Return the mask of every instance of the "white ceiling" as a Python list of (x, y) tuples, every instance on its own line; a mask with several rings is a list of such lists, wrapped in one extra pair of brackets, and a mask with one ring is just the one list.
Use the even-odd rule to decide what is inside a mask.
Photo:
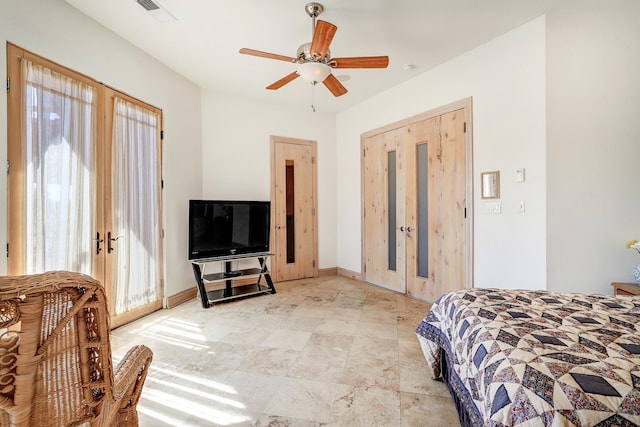
[[(216, 91), (309, 109), (312, 97), (318, 111), (338, 112), (413, 77), (527, 22), (545, 13), (563, 0), (319, 0), (325, 9), (319, 18), (339, 27), (331, 45), (331, 56), (340, 57), (389, 55), (390, 61), (388, 69), (348, 69), (332, 70), (336, 76), (347, 75), (351, 78), (342, 83), (350, 92), (336, 99), (322, 84), (314, 88), (299, 78), (276, 91), (265, 90), (266, 86), (295, 70), (296, 64), (239, 54), (239, 49), (244, 47), (294, 57), (299, 45), (310, 42), (312, 21), (305, 11), (306, 0), (154, 0), (178, 19), (172, 22), (160, 23), (134, 0), (65, 0), (65, 1), (198, 85)], [(416, 66), (412, 71), (404, 70), (407, 63)]]

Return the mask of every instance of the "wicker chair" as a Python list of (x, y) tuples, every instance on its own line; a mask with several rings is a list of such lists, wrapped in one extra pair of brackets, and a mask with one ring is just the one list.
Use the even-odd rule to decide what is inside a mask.
[(138, 426), (136, 407), (152, 356), (151, 349), (141, 345), (133, 347), (113, 371), (111, 359), (109, 317), (103, 288), (99, 282), (85, 275), (67, 272), (51, 272), (42, 274), (23, 276), (0, 276), (0, 426), (74, 426), (86, 423), (92, 426)]

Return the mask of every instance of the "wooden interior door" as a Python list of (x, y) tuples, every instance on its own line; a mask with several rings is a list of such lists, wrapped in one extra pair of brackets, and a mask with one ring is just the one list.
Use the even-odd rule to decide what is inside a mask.
[(464, 127), (464, 110), (458, 110), (413, 124), (409, 126), (407, 146), (410, 159), (407, 169), (407, 293), (428, 301), (434, 301), (443, 294), (464, 287), (465, 281), (465, 225), (466, 217)]
[(272, 250), (276, 254), (272, 259), (275, 264), (271, 268), (274, 281), (285, 281), (313, 277), (317, 276), (318, 270), (317, 261), (317, 237), (316, 156), (315, 142), (311, 141), (277, 137), (272, 137)]
[(373, 136), (364, 140), (364, 188), (365, 194), (364, 233), (372, 238), (367, 238), (364, 250), (366, 281), (399, 292), (405, 293), (405, 200), (406, 196), (405, 185), (405, 146), (406, 129), (400, 128)]

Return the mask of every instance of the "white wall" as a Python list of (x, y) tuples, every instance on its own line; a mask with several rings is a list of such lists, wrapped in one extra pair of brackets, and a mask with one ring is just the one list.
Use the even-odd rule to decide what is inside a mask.
[[(200, 197), (201, 191), (201, 128), (200, 91), (198, 87), (80, 13), (63, 1), (24, 0), (18, 1), (0, 0), (0, 68), (6, 71), (6, 55), (5, 42), (9, 41), (23, 48), (87, 75), (162, 109), (164, 120), (164, 174), (165, 184), (164, 197), (166, 294), (171, 295), (193, 286), (192, 272), (187, 261), (187, 247), (185, 227), (187, 223), (188, 199)], [(0, 92), (0, 164), (6, 164), (7, 136), (6, 94), (4, 90)], [(0, 175), (0, 243), (7, 240), (6, 212), (7, 190), (6, 176), (3, 171)], [(0, 255), (0, 274), (6, 274), (6, 257)]]
[(336, 165), (335, 138), (336, 132), (334, 115), (320, 112), (320, 105), (316, 114), (309, 109), (293, 109), (208, 91), (204, 91), (202, 98), (202, 146), (203, 197), (210, 199), (243, 199), (270, 200), (270, 135), (311, 140), (317, 141), (318, 188), (319, 268), (331, 268), (336, 266)]
[[(632, 268), (640, 259), (623, 245), (628, 240), (640, 237), (640, 199), (635, 188), (640, 179), (640, 129), (635, 125), (640, 114), (640, 1), (632, 0), (567, 0), (562, 7), (417, 77), (337, 115), (298, 111), (210, 92), (203, 93), (195, 86), (61, 1), (23, 0), (0, 0), (0, 68), (6, 69), (4, 42), (8, 41), (88, 75), (163, 109), (165, 122), (164, 155), (167, 295), (192, 287), (192, 274), (187, 260), (187, 201), (191, 198), (269, 198), (269, 135), (318, 140), (319, 186), (320, 268), (337, 267), (360, 271), (360, 134), (393, 122), (469, 96), (473, 97), (474, 151), (475, 285), (479, 287), (526, 288), (610, 293), (611, 280), (630, 281)], [(501, 170), (502, 215), (487, 214), (479, 193), (479, 174), (488, 170)], [(0, 242), (6, 241), (7, 176), (0, 172)], [(0, 165), (6, 163), (6, 93), (0, 90)], [(526, 182), (516, 184), (513, 173), (516, 168), (526, 168)], [(515, 212), (519, 200), (527, 202), (525, 214)], [(6, 259), (0, 255), (0, 274), (6, 274)], [(227, 185), (229, 175), (236, 175), (234, 187)], [(55, 21), (55, 31), (47, 30)]]
[[(475, 238), (474, 243), (475, 264), (474, 281), (477, 287), (521, 288), (540, 289), (545, 287), (546, 258), (545, 151), (545, 18), (541, 17), (373, 98), (337, 115), (337, 154), (338, 266), (359, 273), (361, 260), (360, 163), (360, 134), (368, 131), (467, 97), (473, 97), (473, 157)], [(500, 170), (502, 214), (487, 214), (485, 204), (479, 197), (479, 176), (482, 171)], [(516, 183), (514, 174), (517, 168), (526, 168), (526, 182)], [(526, 201), (526, 213), (517, 213), (517, 207), (520, 200)]]
[(611, 293), (611, 281), (633, 281), (632, 267), (640, 262), (638, 254), (625, 248), (625, 242), (640, 238), (640, 199), (638, 189), (640, 181), (640, 81), (640, 3), (636, 0), (581, 0), (566, 3), (548, 16), (547, 45), (547, 168), (548, 228), (547, 232), (548, 288), (552, 290)]

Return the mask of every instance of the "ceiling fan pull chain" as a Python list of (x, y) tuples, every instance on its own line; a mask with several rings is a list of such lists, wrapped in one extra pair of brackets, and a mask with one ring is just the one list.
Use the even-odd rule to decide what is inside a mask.
[(311, 83), (311, 108), (314, 113), (316, 112), (316, 110), (314, 104), (314, 99), (316, 82), (315, 81)]

